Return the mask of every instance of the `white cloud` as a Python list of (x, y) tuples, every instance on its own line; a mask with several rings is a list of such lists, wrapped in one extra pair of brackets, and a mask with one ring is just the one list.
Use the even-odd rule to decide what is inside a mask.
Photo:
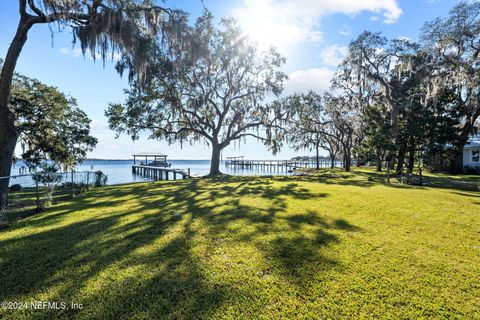
[(296, 0), (294, 2), (300, 12), (306, 15), (314, 15), (318, 17), (325, 15), (339, 13), (353, 16), (365, 11), (371, 12), (378, 14), (383, 15), (385, 23), (391, 23), (395, 22), (399, 19), (403, 12), (399, 6), (397, 0)]
[(396, 38), (399, 40), (407, 41), (411, 41), (411, 38), (410, 38), (406, 36), (400, 36)]
[(398, 0), (283, 0), (243, 0), (242, 6), (233, 9), (232, 15), (238, 19), (249, 36), (261, 44), (275, 45), (280, 47), (289, 45), (293, 42), (321, 41), (320, 21), (321, 17), (333, 14), (345, 14), (351, 16), (364, 12), (370, 12), (383, 16), (384, 23), (395, 23), (403, 13), (398, 4)]
[(346, 46), (340, 46), (335, 44), (331, 46), (327, 47), (321, 51), (320, 56), (320, 58), (324, 64), (328, 66), (335, 67), (341, 63), (347, 53), (348, 49)]
[(319, 93), (323, 93), (323, 92), (328, 90), (330, 86), (330, 82), (335, 72), (328, 68), (311, 68), (313, 69), (299, 70), (291, 73), (285, 85), (285, 89), (284, 94), (288, 95), (297, 92), (308, 92), (309, 90), (313, 90)]
[(92, 119), (91, 123), (90, 124), (91, 132), (94, 134), (103, 134), (110, 131), (109, 126), (109, 125), (107, 121), (103, 119), (99, 120), (100, 119)]
[(343, 35), (344, 36), (350, 36), (351, 32), (351, 28), (347, 25), (345, 25), (339, 30), (339, 34)]
[(71, 49), (64, 47), (60, 49), (60, 52), (65, 55), (68, 55), (75, 58), (78, 58), (82, 56), (82, 52), (80, 48), (73, 48)]

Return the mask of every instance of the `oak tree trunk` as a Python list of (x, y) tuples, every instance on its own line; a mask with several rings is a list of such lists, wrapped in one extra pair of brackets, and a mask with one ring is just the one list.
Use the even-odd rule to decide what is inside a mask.
[[(11, 121), (8, 118), (10, 117), (0, 114), (0, 177), (6, 177), (10, 176), (11, 172), (12, 162), (15, 148), (17, 141), (18, 135)], [(9, 178), (4, 178), (0, 180), (0, 210), (4, 209), (8, 206), (7, 198), (8, 194)]]
[(220, 175), (221, 173), (219, 168), (220, 166), (220, 156), (222, 148), (217, 144), (213, 144), (212, 147), (212, 155), (211, 160), (210, 171), (209, 175), (212, 176)]
[(376, 155), (376, 170), (377, 172), (381, 172), (382, 168), (382, 160), (381, 151), (379, 150), (377, 150)]
[(351, 170), (351, 154), (349, 149), (347, 147), (344, 151), (344, 169), (347, 173), (348, 172)]
[(463, 146), (461, 147), (455, 147), (450, 156), (450, 158), (449, 173), (454, 174), (462, 173), (463, 171), (463, 162), (462, 160)]
[(413, 173), (414, 166), (415, 164), (415, 148), (416, 147), (412, 146), (409, 151), (408, 168), (408, 173)]
[[(5, 177), (10, 175), (14, 152), (19, 133), (15, 125), (15, 116), (8, 108), (9, 101), (13, 76), (17, 61), (23, 47), (27, 39), (28, 30), (32, 27), (32, 22), (24, 15), (22, 15), (15, 35), (8, 50), (2, 69), (0, 77), (0, 177)], [(8, 189), (9, 179), (0, 179), (0, 210), (5, 209), (7, 202)]]
[(403, 142), (402, 145), (400, 147), (397, 160), (398, 160), (397, 162), (396, 175), (401, 175), (403, 171), (403, 167), (405, 162), (406, 146)]

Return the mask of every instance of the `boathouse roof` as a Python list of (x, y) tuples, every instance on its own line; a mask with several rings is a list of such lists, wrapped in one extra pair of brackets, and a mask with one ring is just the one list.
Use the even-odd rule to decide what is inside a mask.
[(140, 152), (142, 153), (138, 153), (131, 155), (134, 156), (141, 156), (146, 157), (144, 156), (151, 157), (167, 157), (167, 155), (159, 152)]

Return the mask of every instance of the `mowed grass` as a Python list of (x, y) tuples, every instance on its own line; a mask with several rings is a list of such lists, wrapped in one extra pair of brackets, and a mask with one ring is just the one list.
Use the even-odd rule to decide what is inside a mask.
[(382, 183), (382, 175), (363, 170), (352, 173), (326, 172), (319, 175), (300, 177), (228, 177), (112, 186), (93, 190), (41, 213), (19, 221), (0, 233), (0, 301), (52, 301), (83, 304), (83, 309), (48, 310), (0, 310), (0, 318), (19, 319), (77, 318), (82, 319), (257, 319), (289, 319), (340, 318), (357, 319), (480, 318), (480, 206), (479, 177), (469, 176), (459, 188), (435, 188)]

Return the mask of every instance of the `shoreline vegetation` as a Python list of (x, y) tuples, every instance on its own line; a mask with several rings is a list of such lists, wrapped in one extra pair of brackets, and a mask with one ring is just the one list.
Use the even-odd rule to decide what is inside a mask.
[(355, 168), (348, 174), (339, 169), (310, 171), (308, 175), (259, 177), (226, 175), (177, 181), (165, 181), (108, 186), (86, 192), (73, 199), (54, 205), (42, 213), (22, 219), (0, 233), (0, 274), (3, 300), (12, 301), (59, 301), (83, 304), (81, 310), (0, 310), (3, 319), (88, 318), (281, 318), (329, 317), (333, 314), (345, 318), (480, 318), (478, 306), (480, 275), (476, 267), (480, 264), (479, 229), (480, 177), (425, 173), (427, 186), (413, 186), (394, 182), (385, 184), (385, 174), (375, 172), (373, 168)]

